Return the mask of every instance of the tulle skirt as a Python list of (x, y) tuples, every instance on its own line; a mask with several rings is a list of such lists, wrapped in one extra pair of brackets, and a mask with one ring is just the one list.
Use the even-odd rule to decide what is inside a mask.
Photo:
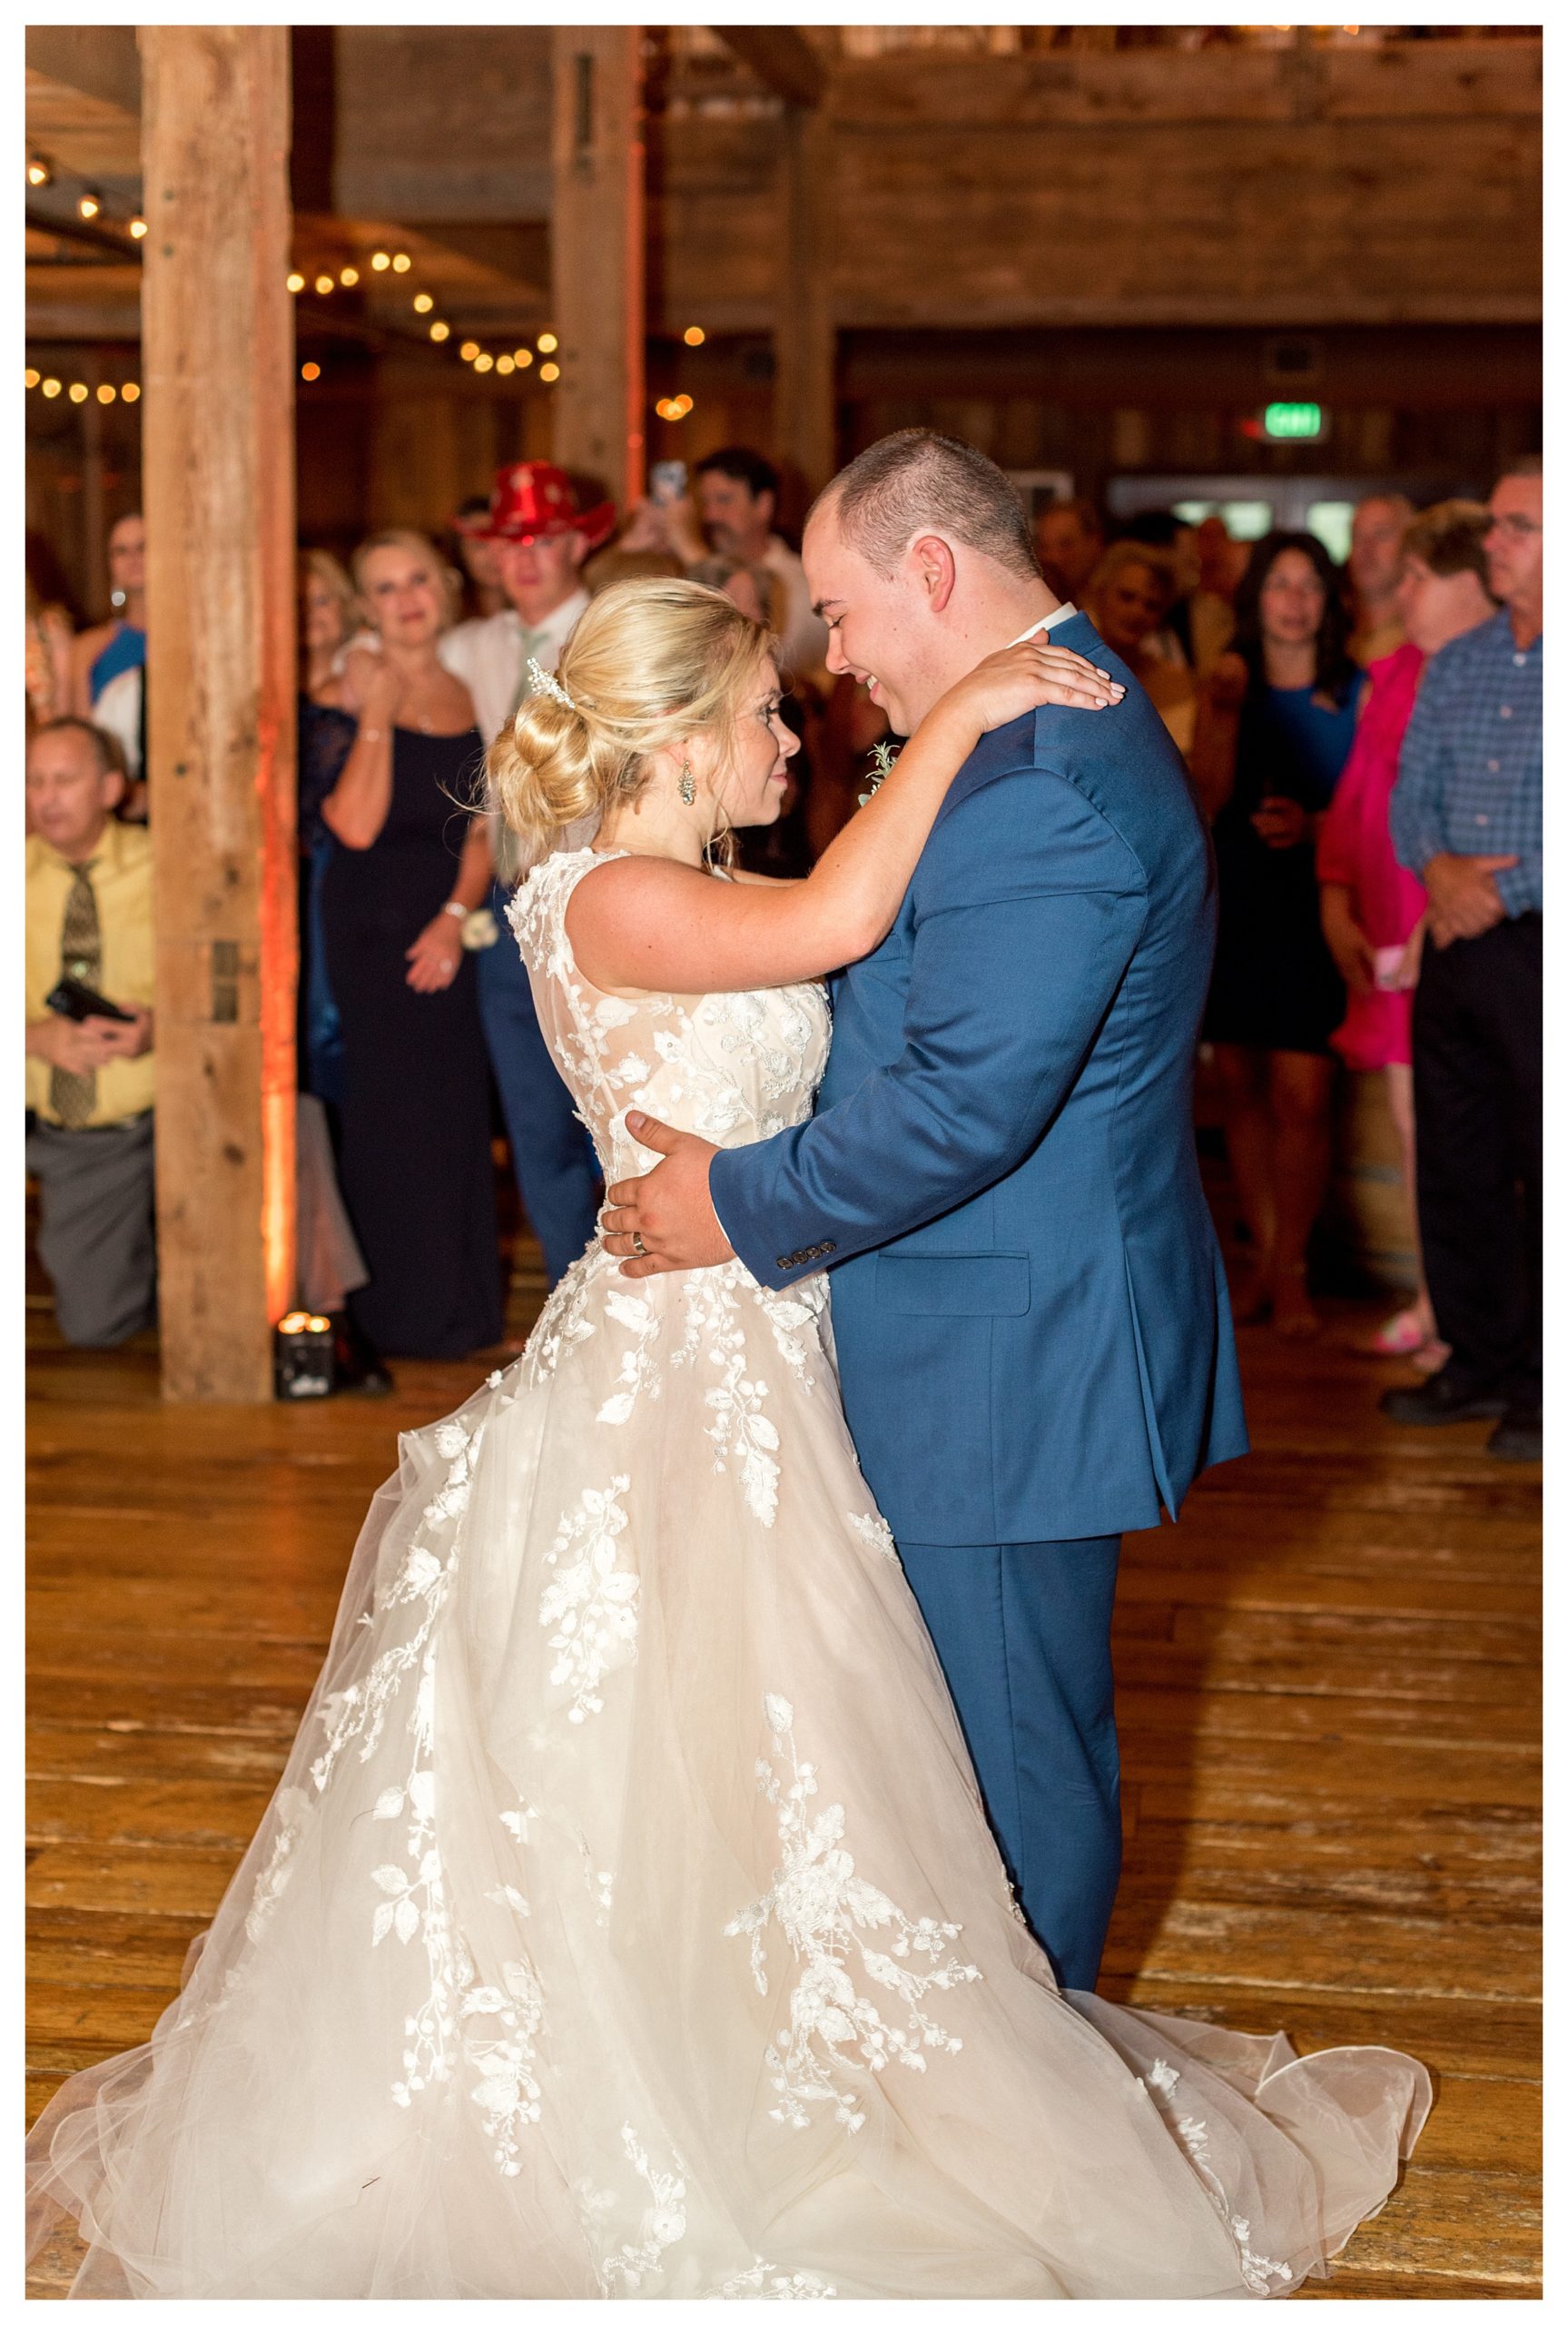
[(28, 2142), (30, 2222), (35, 2241), (68, 2210), (90, 2247), (74, 2297), (205, 2298), (1250, 2298), (1289, 2292), (1386, 2201), (1431, 2103), (1425, 2070), (1396, 2052), (1362, 2046), (1296, 2058), (1283, 2035), (1248, 2036), (1060, 1992), (1013, 1905), (938, 1664), (843, 1427), (821, 1281), (770, 1294), (738, 1265), (630, 1287), (594, 1252), (557, 1289), (524, 1357), (446, 1420), (407, 1435), (355, 1548), (327, 1662), (269, 1812), (151, 2043), (68, 2081)]

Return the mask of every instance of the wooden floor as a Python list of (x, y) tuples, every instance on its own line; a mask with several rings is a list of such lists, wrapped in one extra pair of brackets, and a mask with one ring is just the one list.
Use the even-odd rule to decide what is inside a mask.
[[(1439, 2102), (1405, 2182), (1323, 2292), (1356, 2298), (1539, 2298), (1538, 1475), (1486, 1460), (1481, 1427), (1401, 1433), (1378, 1420), (1374, 1397), (1389, 1372), (1346, 1350), (1369, 1311), (1337, 1307), (1326, 1341), (1305, 1354), (1257, 1330), (1243, 1336), (1255, 1453), (1201, 1484), (1181, 1525), (1129, 1539), (1116, 1632), (1129, 1849), (1102, 1987), (1109, 1995), (1257, 2030), (1284, 2026), (1301, 2046), (1384, 2041), (1417, 2053), (1435, 2073)], [(241, 1410), (161, 1406), (152, 1342), (105, 1354), (66, 1351), (37, 1301), (30, 1321), (30, 2116), (68, 2073), (145, 2038), (261, 1812), (324, 1649), (342, 1570), (370, 1492), (393, 1466), (396, 1434), (457, 1404), (485, 1367), (400, 1365), (394, 1399)], [(29, 2283), (35, 2296), (58, 2296), (77, 2248), (59, 2238)], [(522, 1281), (513, 1322), (526, 1324), (539, 1286)]]

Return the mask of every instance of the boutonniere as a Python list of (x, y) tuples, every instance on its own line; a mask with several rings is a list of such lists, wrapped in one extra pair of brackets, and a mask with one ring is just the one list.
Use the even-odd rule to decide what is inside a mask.
[(898, 752), (889, 741), (883, 740), (874, 745), (870, 752), (873, 771), (868, 779), (868, 788), (859, 796), (858, 805), (863, 807), (892, 772), (896, 763)]

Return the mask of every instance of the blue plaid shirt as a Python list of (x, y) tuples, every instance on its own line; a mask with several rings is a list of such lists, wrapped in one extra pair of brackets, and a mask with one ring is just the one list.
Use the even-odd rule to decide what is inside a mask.
[(1495, 618), (1455, 639), (1432, 658), (1424, 674), (1401, 752), (1398, 778), (1390, 804), (1390, 830), (1397, 860), (1419, 877), (1435, 855), (1514, 855), (1517, 866), (1494, 875), (1496, 891), (1509, 917), (1543, 910), (1543, 654), (1540, 636), (1524, 651), (1517, 648), (1507, 611)]

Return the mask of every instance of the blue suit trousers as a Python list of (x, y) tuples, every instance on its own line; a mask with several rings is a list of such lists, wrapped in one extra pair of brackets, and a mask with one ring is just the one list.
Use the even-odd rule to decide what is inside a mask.
[(1021, 1908), (1063, 1987), (1093, 1991), (1114, 1901), (1121, 1858), (1119, 1767), (1109, 1637), (1120, 1536), (981, 1547), (898, 1543), (900, 1557), (947, 1679), (993, 1830)]
[(488, 901), (503, 933), (498, 942), (477, 955), (478, 994), (485, 1039), (498, 1085), (519, 1197), (539, 1242), (553, 1286), (597, 1234), (600, 1173), (591, 1141), (578, 1118), (538, 1025), (527, 971), (504, 916), (509, 892), (497, 885)]

